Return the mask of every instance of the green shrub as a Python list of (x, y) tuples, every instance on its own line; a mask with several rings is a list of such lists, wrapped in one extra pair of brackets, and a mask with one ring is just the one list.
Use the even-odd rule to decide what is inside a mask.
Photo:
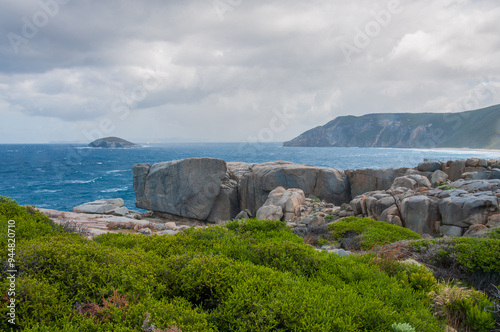
[(484, 293), (450, 284), (445, 284), (438, 287), (437, 291), (430, 292), (433, 299), (432, 306), (436, 315), (446, 320), (449, 325), (455, 328), (472, 328), (473, 330), (486, 332), (495, 328), (495, 317), (493, 313), (486, 310), (492, 304)]
[(18, 204), (16, 203), (18, 202), (13, 199), (9, 197), (1, 196), (0, 197), (0, 203), (9, 203), (13, 204), (11, 203)]
[(441, 185), (436, 188), (446, 191), (449, 190), (457, 189), (457, 188), (448, 184), (443, 184), (445, 185)]
[(473, 237), (471, 238), (458, 238), (454, 240), (454, 248), (456, 255), (457, 262), (470, 271), (480, 270), (484, 272), (500, 272), (500, 239), (482, 239)]
[(20, 206), (13, 200), (2, 197), (0, 201), (0, 246), (7, 246), (8, 230), (7, 232), (9, 220), (14, 220), (16, 225), (14, 226), (16, 243), (31, 239), (56, 235), (62, 232), (62, 227), (53, 222), (53, 221), (44, 215), (38, 212), (33, 207), (27, 206), (29, 207)]
[(19, 273), (48, 281), (53, 285), (57, 285), (68, 297), (81, 302), (98, 300), (111, 294), (113, 287), (122, 293), (129, 293), (138, 294), (142, 296), (150, 293), (154, 287), (147, 281), (152, 279), (155, 272), (161, 267), (157, 260), (156, 255), (138, 250), (133, 251), (106, 247), (101, 247), (95, 243), (84, 239), (76, 234), (66, 234), (53, 237), (48, 241), (40, 241), (34, 240), (26, 242), (18, 246), (18, 254), (17, 259)]
[(500, 227), (495, 227), (497, 228), (490, 229), (487, 234), (487, 237), (491, 239), (500, 239)]
[(437, 285), (437, 281), (431, 270), (417, 263), (410, 261), (399, 261), (394, 259), (386, 258), (376, 257), (370, 262), (380, 268), (380, 270), (396, 278), (401, 282), (410, 287), (414, 290), (426, 294), (432, 290)]
[(225, 227), (229, 230), (234, 232), (239, 235), (242, 234), (250, 234), (253, 236), (262, 236), (266, 238), (274, 237), (275, 234), (283, 232), (287, 233), (294, 237), (293, 233), (284, 221), (270, 220), (244, 219), (246, 220), (239, 220), (231, 221), (225, 224)]
[(327, 223), (331, 222), (335, 217), (336, 219), (336, 215), (326, 215), (328, 216), (324, 216), (326, 217), (324, 218)]
[(349, 217), (330, 224), (328, 227), (332, 234), (335, 240), (341, 241), (348, 237), (353, 238), (354, 248), (346, 248), (349, 249), (362, 249), (367, 250), (371, 249), (375, 246), (383, 245), (403, 240), (410, 240), (421, 239), (420, 235), (408, 229), (383, 222), (365, 218)]
[(329, 244), (328, 243), (328, 239), (327, 241), (324, 237), (320, 236), (317, 240), (317, 242), (316, 240), (317, 245), (321, 247), (321, 246)]
[(450, 238), (430, 240), (424, 240), (412, 242), (411, 245), (415, 250), (419, 260), (433, 267), (435, 276), (439, 279), (457, 279), (465, 282), (477, 289), (485, 291), (492, 297), (494, 289), (490, 286), (500, 284), (500, 239), (459, 237), (460, 238)]

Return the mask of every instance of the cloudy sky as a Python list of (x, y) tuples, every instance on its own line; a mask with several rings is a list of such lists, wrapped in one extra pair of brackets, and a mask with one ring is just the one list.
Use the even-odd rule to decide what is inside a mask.
[(86, 142), (102, 136), (118, 136), (139, 142), (175, 139), (191, 141), (285, 141), (338, 116), (386, 112), (457, 112), (500, 103), (500, 7), (497, 0), (396, 0), (384, 1), (362, 0), (265, 0), (1, 0), (0, 10), (0, 143), (40, 143), (56, 141)]

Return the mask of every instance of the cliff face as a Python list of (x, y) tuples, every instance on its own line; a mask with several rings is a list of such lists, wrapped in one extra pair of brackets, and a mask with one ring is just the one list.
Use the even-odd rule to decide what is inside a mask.
[(336, 118), (325, 125), (307, 131), (290, 141), (283, 143), (284, 146), (319, 146), (342, 147), (381, 147), (404, 148), (432, 148), (437, 147), (470, 148), (500, 148), (500, 104), (483, 109), (458, 113), (402, 113), (370, 114), (358, 117), (354, 116), (344, 116)]

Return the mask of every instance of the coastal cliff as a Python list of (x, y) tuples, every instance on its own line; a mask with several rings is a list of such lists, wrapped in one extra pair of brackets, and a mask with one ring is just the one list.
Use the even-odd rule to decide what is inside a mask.
[(311, 147), (315, 146), (328, 147), (374, 147), (407, 148), (433, 148), (437, 147), (460, 148), (477, 148), (500, 149), (500, 104), (482, 109), (457, 113), (392, 113), (370, 114), (362, 116), (344, 116), (338, 117), (324, 125), (307, 131), (292, 140), (283, 143), (284, 147), (303, 146)]

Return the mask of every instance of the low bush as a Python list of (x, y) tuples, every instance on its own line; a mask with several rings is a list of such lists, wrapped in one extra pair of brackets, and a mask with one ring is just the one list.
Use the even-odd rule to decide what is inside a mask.
[(53, 236), (59, 234), (63, 231), (63, 227), (59, 226), (50, 219), (37, 211), (31, 206), (26, 207), (18, 205), (14, 200), (0, 196), (0, 246), (4, 247), (7, 245), (8, 231), (8, 222), (11, 220), (15, 221), (13, 229), (15, 231), (15, 235), (16, 242), (21, 242), (27, 240), (44, 237), (45, 236)]
[(336, 218), (336, 215), (326, 215), (328, 216), (324, 216), (326, 217), (324, 218), (327, 223), (331, 222), (332, 220)]
[(488, 234), (487, 232), (487, 237), (493, 239), (500, 239), (500, 227), (496, 227), (494, 228), (489, 230)]
[(349, 217), (330, 224), (328, 227), (332, 234), (334, 239), (341, 242), (345, 249), (360, 249), (369, 250), (376, 246), (384, 245), (402, 240), (410, 240), (421, 239), (420, 235), (408, 229), (383, 222), (365, 218)]
[(430, 292), (433, 299), (432, 307), (437, 316), (447, 320), (447, 324), (457, 329), (462, 328), (471, 328), (475, 331), (487, 332), (495, 329), (495, 317), (493, 313), (485, 309), (492, 305), (486, 295), (477, 291), (449, 284), (445, 284), (437, 287), (436, 291)]
[(465, 282), (477, 289), (485, 291), (492, 297), (494, 290), (491, 285), (500, 285), (500, 261), (499, 257), (500, 247), (500, 239), (463, 237), (451, 238), (428, 240), (415, 241), (411, 245), (416, 252), (417, 259), (433, 267), (435, 275), (438, 279), (457, 279)]

